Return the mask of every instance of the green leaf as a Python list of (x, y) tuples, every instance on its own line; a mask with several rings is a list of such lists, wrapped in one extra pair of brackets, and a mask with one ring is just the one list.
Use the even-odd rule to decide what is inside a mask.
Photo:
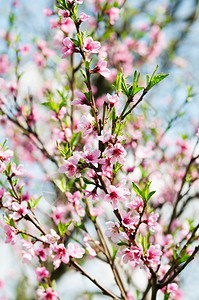
[(79, 225), (76, 221), (75, 226), (76, 228), (80, 228), (85, 231), (86, 231), (86, 229), (84, 223), (80, 223)]
[(93, 182), (85, 177), (82, 176), (82, 178), (86, 184), (95, 184)]
[(79, 41), (73, 38), (70, 38), (72, 42), (73, 42), (76, 47), (77, 47), (81, 46), (79, 45)]
[(136, 87), (133, 91), (133, 96), (137, 94), (139, 92), (145, 88), (143, 87)]
[(118, 162), (116, 162), (113, 169), (113, 174), (117, 174), (118, 171), (122, 168), (122, 164), (121, 164)]
[(190, 255), (185, 254), (180, 258), (179, 262), (182, 263), (187, 261), (190, 256)]
[(23, 186), (21, 186), (19, 190), (19, 196), (21, 199), (22, 194)]
[(16, 230), (16, 226), (14, 221), (12, 217), (10, 220), (10, 226), (14, 227)]
[(15, 228), (16, 230), (16, 226), (14, 221), (13, 218), (10, 219), (7, 213), (3, 216), (3, 218), (5, 223), (10, 226)]
[(177, 253), (175, 249), (173, 249), (173, 257), (175, 261), (177, 257)]
[(80, 71), (82, 74), (84, 78), (84, 81), (87, 81), (87, 77), (85, 72), (81, 69), (80, 70)]
[(113, 246), (112, 250), (113, 252), (112, 256), (113, 262), (115, 260), (117, 252), (118, 252), (118, 249), (115, 249)]
[(147, 201), (149, 201), (149, 200), (153, 195), (156, 191), (152, 191), (148, 194)]
[(115, 123), (117, 119), (116, 110), (114, 106), (113, 108), (111, 118), (112, 118), (112, 122)]
[(118, 73), (116, 79), (116, 89), (118, 93), (120, 93), (122, 89), (122, 76), (124, 76), (123, 73), (122, 68)]
[(22, 233), (21, 234), (22, 238), (26, 240), (28, 240), (28, 238), (26, 234)]
[(39, 197), (35, 199), (35, 200), (31, 198), (30, 197), (31, 201), (31, 208), (36, 208), (36, 206), (37, 206), (39, 202), (42, 197), (42, 196)]
[(7, 140), (6, 138), (2, 145), (2, 148), (4, 148), (7, 141)]
[(87, 59), (84, 63), (85, 67), (85, 69), (89, 70), (91, 62), (93, 61), (91, 60), (92, 61), (87, 61)]
[(166, 291), (165, 290), (164, 296), (164, 300), (169, 300), (170, 293), (169, 293)]
[(75, 147), (78, 143), (81, 137), (81, 133), (79, 131), (78, 133), (74, 133), (72, 136), (70, 141), (71, 147)]
[(147, 181), (147, 183), (146, 183), (143, 191), (144, 197), (147, 201), (147, 199), (148, 195), (150, 186), (151, 185), (151, 181)]
[(72, 220), (70, 221), (64, 225), (61, 221), (59, 221), (58, 228), (60, 235), (63, 237), (70, 224), (72, 223)]
[(121, 135), (123, 130), (126, 123), (126, 121), (124, 122), (117, 122), (116, 129), (115, 130), (116, 136), (120, 136)]
[(81, 34), (80, 36), (77, 32), (77, 36), (79, 43), (80, 47), (81, 46), (83, 42), (83, 40), (81, 36)]
[(6, 170), (7, 170), (7, 174), (9, 177), (11, 170), (11, 163), (12, 162), (8, 163)]
[(133, 188), (136, 194), (142, 198), (143, 200), (144, 198), (143, 192), (139, 189), (139, 187), (133, 182), (132, 182)]
[(128, 244), (122, 241), (120, 241), (120, 242), (116, 244), (119, 246), (124, 246), (122, 245), (129, 246)]
[(136, 290), (136, 296), (137, 300), (141, 299), (140, 298), (140, 291)]
[(41, 103), (41, 105), (45, 106), (51, 109), (52, 111), (57, 112), (57, 106), (54, 100), (52, 99), (52, 95), (49, 95), (49, 100), (50, 101)]
[(155, 75), (156, 70), (157, 72), (158, 66), (157, 64), (156, 68), (151, 76), (151, 77), (150, 79), (148, 75), (146, 75), (147, 86), (146, 89), (149, 90), (158, 83), (168, 76), (170, 74), (164, 74), (162, 73)]

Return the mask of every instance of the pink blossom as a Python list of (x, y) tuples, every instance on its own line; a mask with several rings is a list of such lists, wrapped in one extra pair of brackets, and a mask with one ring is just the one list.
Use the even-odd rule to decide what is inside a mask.
[[(88, 242), (93, 240), (90, 238), (89, 234), (85, 233), (84, 236), (83, 240), (86, 246), (86, 250), (87, 250), (90, 256), (95, 257), (96, 255), (96, 251), (92, 248)], [(99, 242), (95, 241), (95, 244)]]
[(62, 58), (66, 58), (73, 53), (74, 53), (75, 49), (75, 45), (74, 44), (69, 37), (66, 37), (63, 41), (63, 43), (65, 47), (64, 46), (61, 50), (62, 55), (63, 54)]
[(136, 246), (132, 246), (129, 248), (125, 248), (116, 255), (121, 256), (123, 256), (123, 261), (125, 264), (129, 262), (129, 261), (134, 263), (133, 264), (135, 267), (141, 263), (142, 262), (141, 257), (143, 254), (143, 249), (141, 245), (139, 243), (138, 247)]
[(67, 250), (69, 256), (76, 258), (82, 258), (84, 253), (85, 253), (85, 250), (82, 248), (76, 243), (71, 243), (71, 241), (68, 245)]
[(22, 258), (23, 262), (28, 263), (31, 261), (34, 256), (35, 252), (34, 254), (34, 250), (33, 243), (23, 239), (22, 242), (23, 246), (25, 247), (27, 251), (24, 251), (23, 249), (22, 254)]
[(44, 8), (43, 12), (46, 17), (49, 16), (53, 15), (53, 11), (48, 7)]
[(197, 130), (196, 137), (199, 138), (199, 127)]
[(76, 99), (71, 102), (71, 105), (79, 105), (77, 104), (84, 105), (89, 105), (88, 103), (88, 99), (87, 101), (85, 94), (81, 92), (77, 91), (76, 94), (79, 99)]
[(53, 248), (54, 253), (55, 251), (55, 255), (52, 256), (53, 266), (54, 264), (54, 269), (56, 269), (60, 266), (61, 262), (65, 262), (63, 263), (68, 264), (69, 262), (69, 255), (64, 245), (65, 244), (58, 244), (60, 245), (55, 245)]
[(50, 234), (46, 234), (45, 236), (42, 236), (42, 239), (43, 241), (52, 245), (56, 243), (60, 238), (60, 237), (56, 232), (54, 229), (50, 229)]
[[(56, 48), (60, 48), (62, 46), (64, 37), (64, 32), (60, 30), (57, 30), (54, 36), (54, 37), (53, 41)], [(64, 69), (65, 70), (67, 67), (68, 66), (67, 61), (64, 61), (64, 65), (63, 66), (61, 61), (58, 65), (59, 71), (60, 69), (62, 73)]]
[[(4, 286), (4, 283), (0, 277), (0, 288), (1, 290)], [(1, 299), (3, 300), (4, 298)], [(6, 297), (5, 299), (6, 300)]]
[(99, 200), (99, 197), (101, 197), (97, 194), (96, 189), (95, 187), (92, 191), (84, 190), (83, 189), (84, 194), (83, 199), (86, 199), (90, 197), (93, 198), (91, 199), (95, 201)]
[(42, 49), (42, 54), (43, 52), (44, 57), (52, 57), (56, 54), (55, 53), (53, 50), (46, 47)]
[(13, 155), (13, 151), (9, 150), (7, 150), (3, 151), (3, 149), (0, 145), (0, 161), (4, 162), (8, 162)]
[(141, 212), (143, 209), (143, 205), (144, 205), (143, 201), (140, 197), (136, 196), (133, 201), (127, 204), (126, 203), (126, 207), (131, 208), (129, 209), (136, 210), (137, 212)]
[(59, 172), (62, 173), (66, 173), (68, 177), (73, 178), (77, 172), (77, 164), (79, 160), (79, 157), (74, 155), (68, 159), (67, 160), (64, 165), (59, 168)]
[(105, 60), (101, 59), (100, 59), (97, 64), (95, 68), (89, 72), (94, 73), (98, 73), (105, 77), (110, 77), (111, 73), (111, 72), (107, 67), (107, 62)]
[(0, 57), (0, 75), (4, 75), (9, 69), (10, 67), (10, 63), (9, 63), (7, 54), (2, 54)]
[(13, 209), (16, 211), (12, 214), (14, 215), (12, 216), (14, 220), (16, 220), (27, 214), (28, 214), (28, 210), (27, 205), (28, 207), (27, 201), (22, 201), (20, 204), (16, 202), (13, 202), (12, 207), (13, 205)]
[(17, 168), (15, 163), (12, 163), (12, 168), (11, 166), (13, 174), (17, 176), (21, 176), (25, 174), (27, 172), (23, 169), (23, 165), (21, 163)]
[(0, 161), (0, 173), (3, 173), (6, 169), (6, 165)]
[(131, 216), (132, 212), (131, 211), (127, 212), (124, 210), (121, 211), (122, 223), (126, 228), (131, 229), (135, 229), (135, 228), (139, 221), (139, 215), (137, 214), (136, 216), (132, 217)]
[(102, 136), (98, 136), (98, 138), (101, 142), (102, 141), (103, 144), (111, 140), (113, 137), (110, 132), (106, 131), (107, 130), (102, 130), (101, 135)]
[(109, 228), (105, 231), (105, 235), (108, 237), (110, 237), (113, 242), (116, 243), (119, 241), (120, 225), (117, 223), (116, 223), (109, 221), (110, 222), (106, 222), (106, 224), (108, 227)]
[(160, 258), (162, 254), (162, 250), (161, 252), (160, 247), (159, 245), (151, 245), (149, 249), (147, 250), (146, 255), (146, 261), (147, 265), (148, 265), (153, 268), (157, 268), (157, 267), (160, 262)]
[(108, 202), (112, 202), (113, 208), (113, 209), (117, 209), (118, 205), (118, 201), (125, 201), (128, 199), (124, 196), (131, 194), (130, 193), (127, 189), (121, 187), (121, 185), (113, 186), (114, 185), (109, 185), (107, 189), (108, 194), (105, 196), (104, 200)]
[(14, 81), (10, 81), (8, 84), (8, 89), (10, 94), (14, 97), (16, 97), (17, 93), (17, 83)]
[(69, 192), (66, 193), (68, 199), (73, 205), (77, 214), (82, 217), (85, 215), (85, 211), (83, 207), (80, 205), (81, 195), (80, 191), (77, 191), (73, 194), (72, 194)]
[(37, 40), (37, 46), (39, 50), (42, 50), (47, 47), (47, 42), (41, 39)]
[(107, 98), (109, 102), (111, 105), (115, 105), (118, 101), (119, 99), (117, 95), (118, 94), (114, 94), (112, 97), (108, 92), (107, 94)]
[(97, 158), (99, 157), (101, 153), (100, 150), (95, 150), (93, 151), (87, 146), (84, 147), (84, 153), (83, 151), (82, 156), (85, 162), (89, 164), (90, 163), (96, 163), (100, 162), (100, 159)]
[(5, 224), (4, 229), (6, 233), (6, 238), (5, 243), (11, 243), (13, 245), (16, 243), (17, 239), (17, 234), (16, 230), (8, 225), (6, 225)]
[(49, 22), (51, 25), (51, 29), (53, 29), (59, 27), (59, 21), (57, 19), (51, 18), (50, 20), (49, 18)]
[(80, 122), (77, 126), (78, 131), (83, 131), (83, 132), (82, 136), (84, 137), (88, 135), (88, 134), (93, 132), (94, 128), (94, 123), (93, 125), (94, 119), (90, 114), (86, 114), (88, 115), (83, 115), (80, 120)]
[(108, 11), (108, 15), (110, 20), (110, 24), (112, 25), (116, 22), (115, 21), (119, 19), (119, 17), (120, 9), (115, 7), (111, 7)]
[(28, 55), (26, 54), (30, 53), (31, 46), (28, 44), (24, 45), (19, 47), (21, 48), (19, 48), (23, 55)]
[(2, 200), (5, 190), (3, 187), (0, 189), (0, 200)]
[(62, 20), (64, 23), (69, 16), (70, 16), (70, 12), (68, 10), (58, 9), (58, 14), (61, 18), (62, 16)]
[(73, 194), (72, 194), (69, 192), (66, 193), (68, 199), (73, 205), (77, 214), (82, 217), (85, 215), (85, 211), (83, 207), (80, 205), (81, 195), (80, 191), (77, 191)]
[(90, 37), (86, 38), (88, 37), (83, 37), (83, 49), (85, 52), (92, 53), (98, 53), (99, 51), (99, 49), (101, 46), (100, 42), (96, 41), (92, 41), (94, 40)]
[(39, 300), (57, 300), (58, 298), (58, 296), (56, 292), (55, 293), (51, 287), (48, 287), (45, 291), (42, 286), (42, 290), (41, 288), (38, 294), (39, 298)]
[(34, 55), (34, 60), (38, 67), (43, 68), (45, 65), (45, 60), (44, 56), (40, 53), (39, 52), (35, 52)]
[(71, 18), (67, 18), (63, 24), (61, 24), (61, 27), (60, 25), (62, 31), (66, 33), (70, 33), (74, 31), (75, 30), (75, 26), (73, 20)]
[(44, 267), (39, 267), (35, 269), (35, 272), (37, 276), (37, 281), (40, 281), (44, 278), (49, 276), (50, 274), (48, 270), (43, 266)]
[(20, 6), (20, 2), (18, 1), (13, 1), (12, 4), (14, 7)]
[(116, 164), (114, 163), (119, 162), (120, 164), (124, 164), (125, 162), (125, 157), (127, 153), (123, 146), (122, 146), (120, 142), (119, 144), (118, 142), (113, 146), (111, 146), (105, 150), (104, 155), (105, 153), (106, 157), (110, 157), (112, 159), (110, 160), (112, 164)]
[(66, 212), (66, 206), (64, 205), (60, 205), (52, 207), (52, 213), (53, 211), (52, 217), (56, 225), (58, 225), (60, 220), (63, 224), (64, 223)]
[(147, 224), (150, 230), (153, 232), (156, 230), (157, 226), (158, 225), (157, 220), (159, 216), (159, 214), (154, 214), (153, 212), (148, 216), (147, 223)]
[(82, 22), (86, 21), (89, 17), (90, 19), (90, 16), (86, 15), (83, 11), (81, 14), (80, 12), (80, 16), (79, 20)]
[(127, 292), (127, 300), (134, 300), (135, 299), (132, 293), (131, 292)]
[(66, 192), (67, 197), (70, 202), (74, 204), (80, 203), (79, 202), (81, 198), (81, 194), (80, 191), (77, 191), (73, 194), (69, 193), (71, 192)]
[(91, 216), (93, 216), (97, 217), (101, 215), (104, 211), (105, 210), (101, 207), (90, 207), (90, 212)]
[(47, 254), (48, 256), (51, 252), (52, 251), (48, 248), (50, 247), (44, 247), (44, 246), (41, 242), (38, 247), (35, 251), (36, 255), (38, 256), (41, 261), (46, 261), (47, 259)]
[(167, 292), (169, 293), (171, 297), (175, 299), (175, 300), (182, 299), (182, 293), (177, 284), (175, 283), (172, 283), (168, 284), (167, 288)]

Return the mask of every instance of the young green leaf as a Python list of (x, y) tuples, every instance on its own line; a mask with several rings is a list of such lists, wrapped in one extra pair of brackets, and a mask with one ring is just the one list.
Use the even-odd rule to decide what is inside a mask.
[(139, 187), (133, 182), (132, 182), (133, 188), (136, 194), (142, 198), (143, 200), (144, 198), (143, 192), (139, 189)]

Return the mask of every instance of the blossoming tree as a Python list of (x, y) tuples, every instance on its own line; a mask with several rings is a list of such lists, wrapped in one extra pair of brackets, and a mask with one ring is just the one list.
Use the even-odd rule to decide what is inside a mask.
[[(150, 95), (169, 74), (159, 73), (158, 66), (148, 75), (141, 74), (136, 69), (144, 69), (144, 65), (154, 62), (166, 47), (164, 35), (159, 22), (154, 16), (149, 23), (142, 23), (137, 31), (126, 30), (132, 19), (124, 19), (128, 4), (125, 0), (110, 1), (88, 1), (91, 8), (81, 0), (58, 0), (53, 9), (46, 8), (44, 12), (50, 22), (53, 40), (34, 39), (32, 46), (34, 48), (33, 59), (39, 70), (42, 81), (41, 89), (36, 92), (23, 92), (25, 72), (20, 71), (24, 56), (31, 52), (31, 46), (20, 42), (20, 36), (11, 34), (14, 26), (14, 14), (11, 10), (9, 28), (3, 35), (6, 45), (15, 55), (15, 65), (11, 64), (9, 56), (5, 53), (1, 55), (0, 80), (1, 91), (0, 98), (1, 126), (4, 130), (0, 147), (0, 206), (5, 239), (19, 254), (21, 261), (33, 266), (37, 283), (36, 299), (60, 299), (56, 287), (56, 281), (72, 268), (88, 278), (105, 297), (128, 300), (137, 299), (182, 299), (179, 275), (194, 258), (199, 250), (198, 239), (199, 221), (189, 214), (190, 203), (198, 199), (198, 166), (199, 160), (197, 123), (194, 127), (192, 137), (185, 134), (170, 141), (167, 136), (175, 121), (181, 116), (180, 111), (166, 124), (151, 112)], [(52, 203), (47, 193), (44, 198), (51, 204), (50, 208), (44, 208), (42, 195), (35, 195), (36, 187), (34, 176), (28, 166), (32, 163), (37, 164), (43, 182), (50, 181), (56, 193), (55, 199)], [(96, 275), (91, 275), (86, 267), (87, 260), (100, 260), (101, 264), (107, 264), (114, 279), (114, 286), (107, 286), (95, 279), (100, 270), (95, 269)], [(135, 273), (139, 268), (147, 282), (140, 289), (136, 282)], [(79, 299), (93, 299), (95, 292), (84, 292)], [(190, 87), (183, 106), (187, 104), (193, 95)], [(14, 0), (12, 10), (17, 9), (18, 2)], [(7, 136), (8, 142), (3, 140), (3, 136)], [(64, 299), (67, 299), (67, 286)], [(14, 71), (14, 76), (12, 80), (10, 76)]]

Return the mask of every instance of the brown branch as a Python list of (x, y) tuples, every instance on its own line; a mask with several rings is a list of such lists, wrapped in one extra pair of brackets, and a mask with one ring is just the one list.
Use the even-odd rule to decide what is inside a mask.
[(198, 143), (198, 141), (197, 141), (194, 148), (192, 156), (186, 168), (185, 173), (182, 180), (180, 188), (177, 195), (177, 199), (174, 206), (172, 214), (170, 220), (167, 230), (166, 234), (167, 233), (170, 233), (171, 227), (171, 225), (173, 221), (176, 217), (177, 213), (177, 207), (181, 199), (182, 199), (181, 192), (186, 181), (186, 177), (190, 169), (190, 168), (194, 161), (195, 162), (198, 157), (199, 156), (194, 157), (194, 155), (195, 149)]
[(70, 261), (70, 265), (71, 265), (77, 270), (84, 276), (86, 277), (92, 282), (101, 290), (103, 294), (112, 298), (113, 299), (117, 300), (121, 300), (122, 299), (118, 297), (112, 293), (112, 292), (105, 288), (100, 284), (85, 271), (78, 263), (71, 259)]
[(187, 242), (181, 250), (178, 256), (172, 264), (170, 268), (166, 273), (160, 282), (160, 283), (164, 283), (164, 282), (167, 278), (175, 269), (179, 264), (179, 260), (181, 259), (181, 255), (186, 251), (186, 249), (191, 243), (194, 239), (196, 233), (199, 228), (199, 223), (194, 229), (192, 233), (190, 238), (189, 238)]
[(111, 268), (116, 282), (121, 292), (121, 294), (124, 300), (126, 300), (127, 299), (126, 295), (126, 291), (120, 275), (118, 270), (115, 264), (113, 259), (112, 258), (108, 248), (102, 232), (100, 227), (98, 223), (95, 220), (94, 224), (99, 237), (105, 252), (105, 254), (107, 258), (109, 264)]
[(121, 117), (121, 121), (125, 119), (126, 116), (130, 113), (131, 113), (132, 110), (143, 100), (144, 96), (148, 93), (148, 89), (146, 88), (144, 89), (142, 94), (138, 100), (125, 114)]

